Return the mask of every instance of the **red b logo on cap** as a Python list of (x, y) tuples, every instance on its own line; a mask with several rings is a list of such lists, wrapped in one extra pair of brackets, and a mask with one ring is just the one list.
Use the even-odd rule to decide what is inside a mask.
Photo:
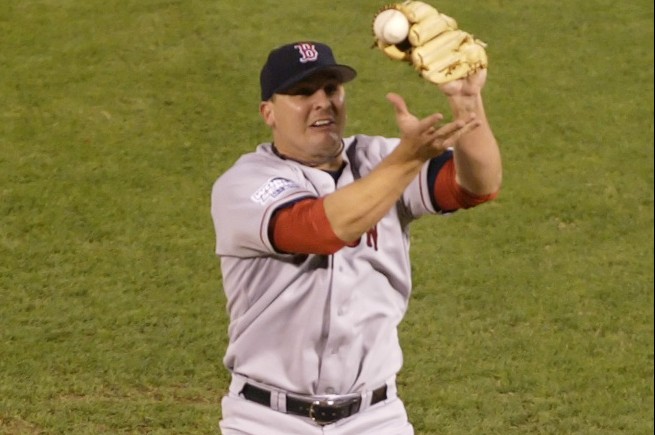
[(294, 46), (299, 52), (302, 57), (298, 60), (302, 63), (312, 62), (318, 60), (318, 52), (313, 44), (305, 43), (299, 44)]

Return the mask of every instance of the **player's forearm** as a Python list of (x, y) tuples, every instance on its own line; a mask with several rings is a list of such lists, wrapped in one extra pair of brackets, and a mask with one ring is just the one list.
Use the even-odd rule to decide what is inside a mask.
[(481, 96), (454, 97), (449, 100), (455, 119), (467, 117), (469, 113), (473, 112), (481, 123), (478, 128), (460, 137), (454, 151), (457, 176), (457, 182), (469, 192), (480, 195), (484, 195), (496, 192), (500, 189), (502, 178), (502, 166), (499, 148), (486, 116)]
[(348, 243), (358, 239), (363, 234), (374, 226), (378, 221), (384, 217), (401, 196), (406, 188), (420, 171), (423, 164), (422, 160), (406, 158), (398, 148), (378, 165), (371, 173), (355, 182), (325, 197), (324, 204), (325, 212), (335, 234), (342, 240)]

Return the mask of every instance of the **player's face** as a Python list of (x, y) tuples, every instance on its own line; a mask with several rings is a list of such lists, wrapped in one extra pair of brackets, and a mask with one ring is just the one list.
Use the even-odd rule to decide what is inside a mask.
[(341, 163), (340, 152), (346, 117), (345, 102), (345, 91), (340, 79), (331, 73), (319, 73), (297, 84), (282, 94), (277, 94), (269, 101), (261, 103), (260, 111), (267, 124), (272, 128), (275, 145), (280, 152), (288, 157), (304, 162), (317, 163), (317, 167), (324, 169), (337, 169)]

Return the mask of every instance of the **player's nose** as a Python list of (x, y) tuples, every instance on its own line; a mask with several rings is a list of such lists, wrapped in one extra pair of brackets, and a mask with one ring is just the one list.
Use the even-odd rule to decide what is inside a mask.
[(312, 96), (312, 102), (315, 107), (327, 107), (331, 106), (332, 102), (330, 96), (325, 89), (321, 88), (316, 91)]

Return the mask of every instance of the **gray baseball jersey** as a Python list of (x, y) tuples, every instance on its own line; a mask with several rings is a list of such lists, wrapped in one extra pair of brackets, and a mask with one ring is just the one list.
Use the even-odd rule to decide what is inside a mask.
[(277, 253), (269, 237), (269, 221), (276, 208), (302, 198), (325, 196), (367, 174), (398, 144), (399, 140), (373, 136), (358, 135), (344, 139), (344, 155), (347, 165), (336, 183), (329, 173), (278, 157), (269, 143), (259, 145), (255, 152), (243, 156), (217, 180), (213, 187), (211, 210), (216, 232), (216, 254), (220, 257), (223, 283), (230, 317), (229, 342), (224, 361), (227, 368), (235, 373), (288, 391), (306, 395), (345, 394), (376, 388), (395, 375), (402, 366), (402, 355), (397, 335), (397, 327), (406, 310), (411, 289), (408, 224), (419, 216), (435, 212), (430, 197), (426, 164), (419, 175), (408, 187), (395, 207), (353, 247), (345, 247), (332, 255), (293, 255)]

